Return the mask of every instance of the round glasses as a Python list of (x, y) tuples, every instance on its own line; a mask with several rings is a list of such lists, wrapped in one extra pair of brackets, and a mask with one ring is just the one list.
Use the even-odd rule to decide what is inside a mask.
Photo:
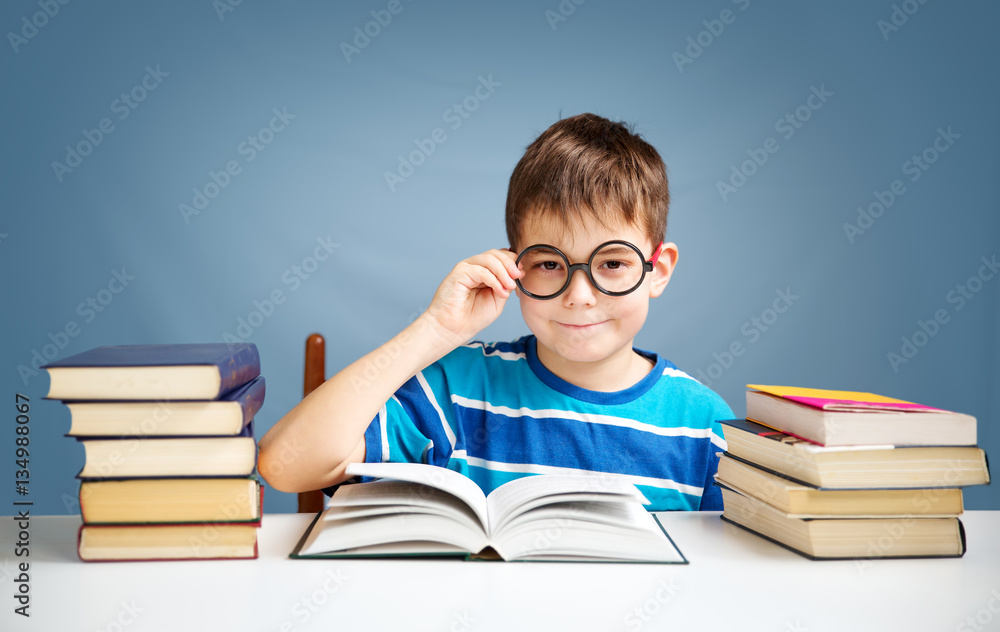
[(600, 245), (591, 255), (587, 263), (571, 264), (565, 254), (553, 246), (542, 244), (529, 246), (521, 252), (515, 261), (524, 274), (515, 283), (524, 294), (534, 299), (547, 300), (561, 295), (569, 287), (573, 272), (583, 270), (592, 284), (598, 291), (610, 296), (621, 296), (629, 294), (639, 288), (647, 272), (651, 272), (661, 254), (662, 242), (658, 247), (649, 261), (644, 260), (641, 252), (634, 244), (616, 239)]

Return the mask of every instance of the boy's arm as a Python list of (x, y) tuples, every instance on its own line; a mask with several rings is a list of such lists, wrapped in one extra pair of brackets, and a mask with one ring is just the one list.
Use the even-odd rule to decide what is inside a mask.
[[(462, 261), (456, 265), (438, 288), (428, 309), (405, 329), (379, 348), (350, 365), (322, 384), (290, 411), (261, 438), (258, 468), (262, 477), (277, 490), (292, 492), (320, 489), (344, 481), (347, 464), (365, 460), (364, 433), (378, 411), (399, 387), (414, 375), (471, 338), (498, 317), (515, 285), (514, 278), (520, 276), (513, 253), (505, 250), (492, 250)], [(384, 367), (372, 377), (371, 366)]]

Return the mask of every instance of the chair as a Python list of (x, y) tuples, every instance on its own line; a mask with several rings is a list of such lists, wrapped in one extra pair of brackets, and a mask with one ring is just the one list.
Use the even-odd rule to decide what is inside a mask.
[[(305, 349), (303, 397), (307, 396), (325, 381), (325, 340), (319, 333), (313, 333), (307, 337)], [(325, 496), (321, 489), (298, 493), (298, 513), (317, 513), (323, 510), (325, 501)]]

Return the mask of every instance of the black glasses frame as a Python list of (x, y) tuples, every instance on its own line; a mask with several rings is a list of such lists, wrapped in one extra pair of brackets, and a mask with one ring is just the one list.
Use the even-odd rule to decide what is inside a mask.
[[(518, 256), (515, 263), (519, 265), (523, 257), (531, 251), (545, 249), (554, 252), (564, 261), (567, 271), (566, 281), (562, 287), (554, 293), (547, 295), (538, 295), (527, 290), (522, 284), (520, 279), (515, 280), (518, 287), (526, 296), (538, 300), (548, 300), (558, 297), (568, 289), (571, 283), (574, 273), (578, 270), (584, 271), (592, 286), (600, 292), (606, 295), (615, 297), (627, 295), (638, 289), (643, 283), (646, 273), (652, 271), (658, 259), (662, 248), (662, 243), (657, 249), (650, 260), (645, 260), (639, 248), (630, 242), (619, 240), (613, 240), (601, 244), (594, 250), (586, 263), (570, 264), (568, 257), (556, 247), (545, 244), (538, 244), (527, 247)], [(607, 290), (599, 285), (594, 278), (591, 268), (594, 258), (601, 250), (610, 245), (623, 245), (633, 250), (642, 262), (642, 273), (636, 284), (628, 290), (616, 292)]]

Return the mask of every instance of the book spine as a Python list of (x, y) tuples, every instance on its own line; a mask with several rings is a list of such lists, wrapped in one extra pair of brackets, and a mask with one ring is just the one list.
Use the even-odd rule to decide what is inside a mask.
[(243, 427), (246, 427), (252, 420), (256, 414), (262, 407), (265, 396), (265, 381), (263, 377), (256, 378), (259, 383), (250, 388), (244, 397), (239, 400), (243, 415)]
[(77, 551), (78, 557), (81, 562), (86, 562), (83, 557), (81, 551), (82, 538), (84, 526), (82, 522), (78, 529), (77, 534)]
[(236, 388), (245, 384), (260, 375), (260, 357), (256, 345), (251, 343), (238, 347), (225, 363), (218, 366), (221, 380), (219, 397)]

